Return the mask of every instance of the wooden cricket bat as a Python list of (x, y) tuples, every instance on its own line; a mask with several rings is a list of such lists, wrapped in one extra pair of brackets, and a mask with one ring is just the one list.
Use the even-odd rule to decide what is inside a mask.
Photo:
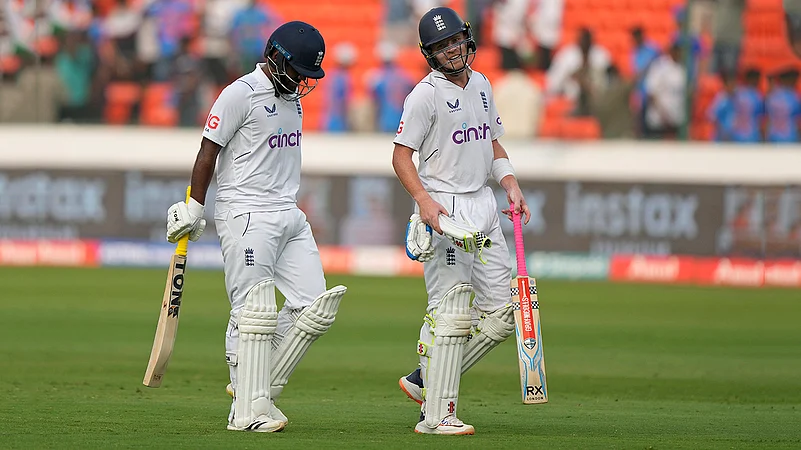
[(523, 404), (536, 404), (548, 402), (545, 364), (543, 352), (538, 298), (535, 278), (528, 277), (522, 231), (521, 214), (513, 214), (516, 256), (518, 269), (517, 277), (511, 280), (511, 294), (514, 311), (517, 347), (518, 351), (522, 398)]
[[(176, 338), (184, 281), (184, 274), (186, 266), (186, 258), (189, 235), (187, 234), (178, 241), (175, 251), (171, 259), (154, 341), (145, 375), (143, 381), (144, 385), (150, 387), (159, 387), (162, 383), (163, 378), (170, 360)], [(188, 203), (190, 196), (190, 188), (187, 188), (186, 200)]]

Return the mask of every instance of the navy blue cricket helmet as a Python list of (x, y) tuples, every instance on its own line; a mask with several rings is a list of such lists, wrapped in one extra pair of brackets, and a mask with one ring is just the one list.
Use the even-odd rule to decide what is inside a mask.
[[(430, 67), (446, 74), (457, 74), (465, 70), (472, 61), (477, 48), (469, 22), (465, 22), (453, 9), (446, 7), (436, 7), (424, 14), (420, 20), (418, 29), (420, 41), (419, 46)], [(437, 61), (437, 55), (445, 52), (457, 45), (461, 46), (466, 43), (467, 53), (463, 53), (458, 56), (462, 61), (463, 65), (457, 69), (454, 65), (452, 60), (443, 64)], [(434, 51), (432, 47), (436, 44), (452, 37), (460, 33), (464, 33), (464, 38), (456, 44)]]
[[(279, 26), (271, 35), (265, 48), (264, 55), (268, 62), (269, 69), (273, 74), (274, 79), (285, 92), (280, 93), (286, 98), (291, 100), (305, 96), (316, 86), (318, 80), (326, 75), (321, 65), (325, 54), (325, 42), (319, 31), (314, 27), (302, 21), (292, 21)], [(300, 80), (296, 80), (289, 76), (286, 70), (287, 63), (303, 78)], [(272, 54), (275, 49), (279, 56), (274, 59)], [(308, 79), (316, 80), (313, 85), (309, 85)]]

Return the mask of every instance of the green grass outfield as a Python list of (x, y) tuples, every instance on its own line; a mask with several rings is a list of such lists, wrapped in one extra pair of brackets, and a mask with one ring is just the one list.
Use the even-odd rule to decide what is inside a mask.
[(224, 362), (224, 337), (228, 308), (221, 272), (188, 271), (177, 346), (162, 388), (146, 389), (141, 383), (153, 338), (166, 271), (122, 269), (22, 269), (2, 267), (0, 277), (0, 448), (427, 448), (457, 445), (462, 448), (659, 448), (800, 448), (801, 436), (801, 292), (796, 290), (759, 290), (547, 281), (539, 282), (550, 404), (525, 406), (520, 403), (517, 364), (513, 343), (504, 343), (463, 378), (459, 417), (476, 427), (477, 435), (465, 437), (417, 436), (412, 431), (420, 410), (397, 389), (397, 378), (416, 366), (415, 344), (425, 305), (422, 279), (329, 277), (329, 285), (340, 283), (350, 286), (332, 330), (314, 345), (292, 377), (279, 404), (291, 421), (285, 432), (276, 434), (238, 433), (224, 430), (230, 400), (225, 391), (228, 369)]

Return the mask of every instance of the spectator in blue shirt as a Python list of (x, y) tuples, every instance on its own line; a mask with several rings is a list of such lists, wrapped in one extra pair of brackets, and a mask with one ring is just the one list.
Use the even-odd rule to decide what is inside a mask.
[(761, 74), (757, 69), (750, 69), (745, 73), (743, 82), (735, 87), (734, 79), (728, 75), (721, 74), (726, 85), (726, 89), (717, 96), (710, 108), (709, 114), (710, 118), (716, 125), (716, 131), (715, 140), (745, 143), (754, 143), (762, 141), (762, 125), (765, 113), (764, 99), (759, 90), (759, 85)]
[(796, 88), (799, 72), (793, 68), (779, 73), (777, 81), (768, 94), (765, 103), (767, 118), (767, 124), (766, 141), (776, 143), (793, 143), (798, 142), (798, 128), (801, 117), (801, 103)]
[[(699, 67), (708, 54), (709, 49), (705, 47), (698, 34), (698, 33), (688, 28), (688, 33), (687, 37), (689, 40), (686, 44), (689, 49), (689, 58), (687, 68), (687, 72), (690, 76), (690, 82), (692, 86), (696, 84)], [(671, 41), (678, 42), (684, 49), (685, 43), (680, 32), (683, 22), (686, 18), (687, 8), (684, 6), (678, 6), (674, 8), (674, 17), (676, 25), (678, 29), (673, 35)]]
[(331, 70), (327, 70), (325, 87), (326, 91), (322, 117), (322, 129), (331, 132), (345, 132), (350, 130), (348, 118), (353, 89), (353, 82), (350, 70), (357, 56), (355, 47), (349, 43), (340, 43), (334, 49), (334, 55), (337, 66)]
[(396, 63), (397, 48), (392, 43), (384, 42), (378, 45), (377, 52), (382, 63), (381, 67), (368, 75), (368, 89), (376, 111), (376, 129), (381, 132), (396, 133), (403, 110), (404, 100), (414, 87), (414, 80), (408, 75)]
[(631, 65), (633, 72), (633, 77), (637, 80), (634, 92), (634, 97), (633, 101), (635, 106), (639, 124), (639, 129), (643, 131), (645, 118), (644, 111), (645, 105), (647, 98), (644, 81), (645, 77), (645, 72), (650, 65), (661, 53), (659, 46), (650, 40), (645, 40), (643, 28), (638, 26), (631, 29), (631, 35), (634, 45), (631, 54)]
[(735, 80), (727, 74), (720, 74), (723, 83), (724, 89), (717, 93), (707, 111), (707, 118), (714, 124), (715, 128), (714, 140), (720, 142), (725, 142), (732, 141), (733, 128), (735, 113), (734, 99), (735, 93)]
[(234, 15), (231, 26), (231, 46), (239, 60), (239, 71), (246, 73), (252, 71), (257, 63), (262, 62), (264, 49), (268, 38), (281, 22), (277, 14), (255, 0), (251, 0), (247, 6), (240, 10)]
[(151, 4), (145, 13), (155, 18), (157, 29), (157, 37), (159, 44), (159, 59), (154, 68), (154, 78), (159, 81), (167, 81), (174, 75), (173, 63), (180, 50), (182, 39), (190, 37), (194, 31), (193, 15), (194, 11), (191, 2), (187, 0), (157, 0)]

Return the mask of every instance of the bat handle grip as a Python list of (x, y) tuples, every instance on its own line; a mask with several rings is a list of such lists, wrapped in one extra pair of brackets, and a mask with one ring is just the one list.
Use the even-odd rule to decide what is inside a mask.
[[(186, 256), (187, 252), (187, 248), (189, 239), (189, 232), (187, 234), (180, 238), (177, 244), (175, 252), (175, 255)], [(190, 199), (191, 191), (191, 186), (188, 186), (186, 190), (186, 202), (188, 203)]]
[(509, 207), (512, 209), (512, 214), (514, 229), (515, 248), (518, 271), (517, 272), (517, 276), (528, 277), (526, 265), (526, 256), (524, 248), (521, 217), (521, 212), (514, 212), (514, 206)]

